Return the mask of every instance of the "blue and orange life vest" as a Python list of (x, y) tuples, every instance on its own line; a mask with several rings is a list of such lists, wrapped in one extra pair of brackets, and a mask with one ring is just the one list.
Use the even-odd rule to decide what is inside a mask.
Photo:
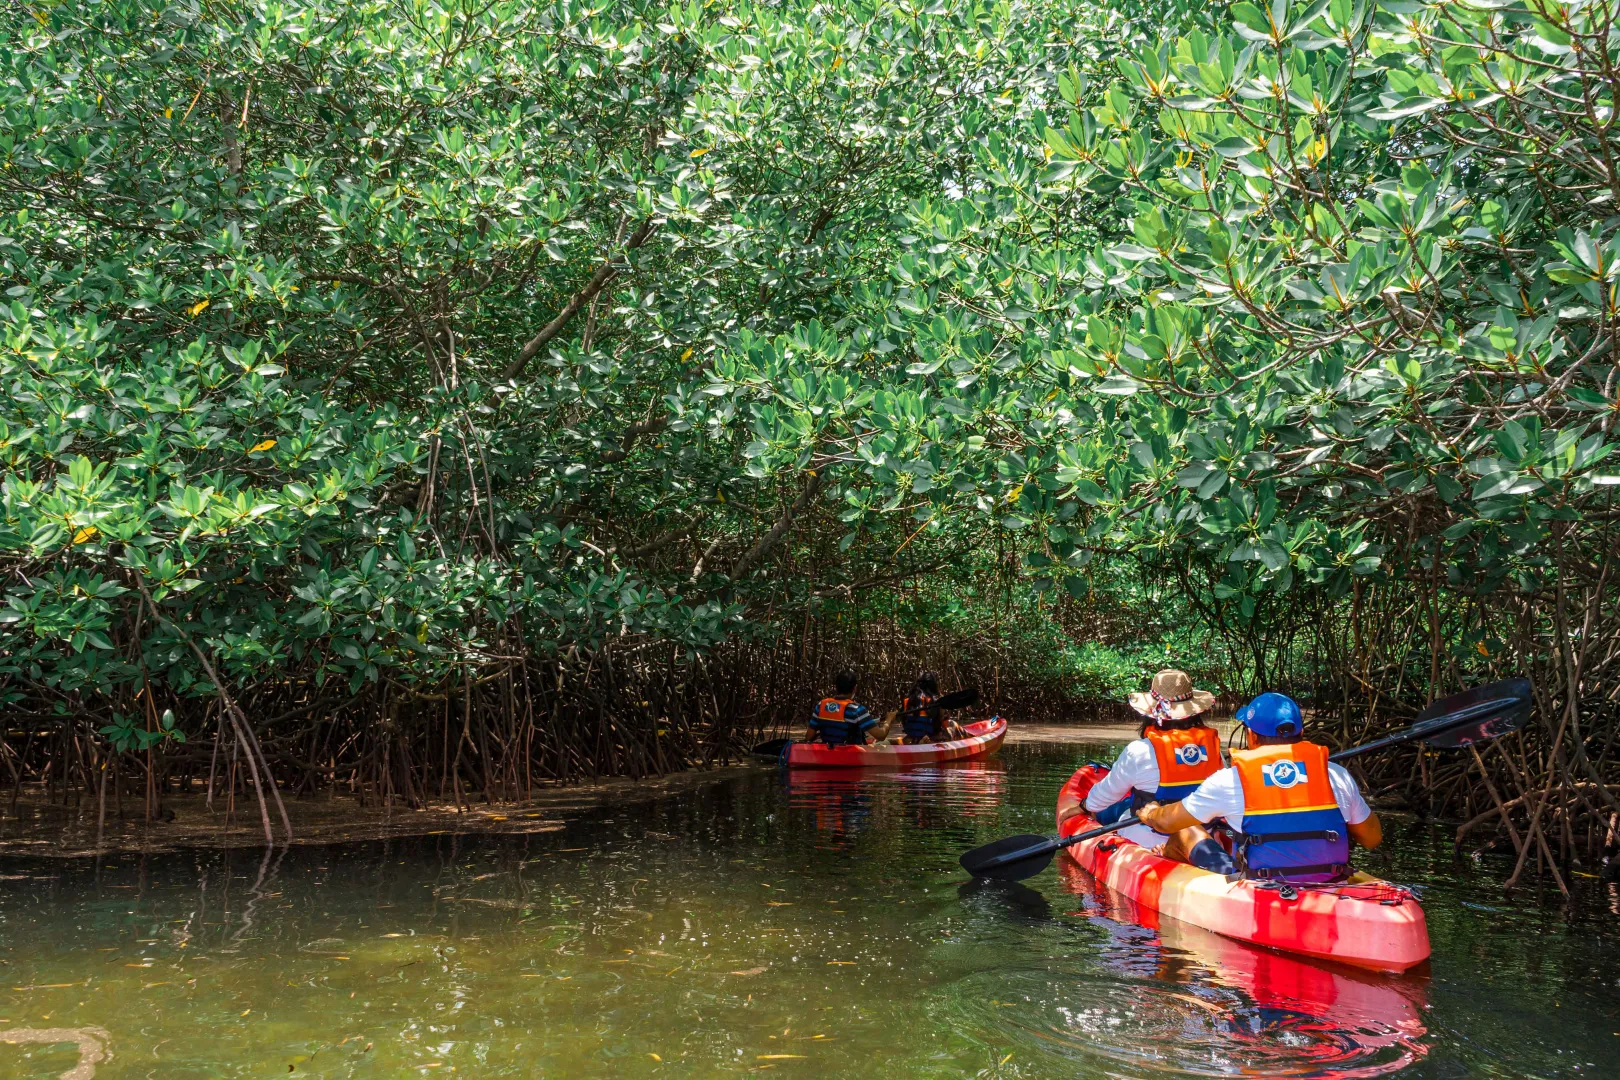
[(1159, 773), (1159, 786), (1153, 794), (1154, 801), (1164, 804), (1181, 800), (1192, 793), (1203, 781), (1223, 767), (1219, 734), (1212, 727), (1198, 726), (1164, 729), (1149, 728), (1144, 735), (1154, 751)]
[(864, 744), (866, 731), (875, 726), (876, 721), (865, 707), (855, 703), (852, 699), (829, 697), (819, 703), (809, 725), (820, 741), (829, 746), (855, 745)]
[(1151, 800), (1162, 804), (1178, 801), (1195, 791), (1202, 781), (1222, 768), (1219, 734), (1213, 728), (1198, 725), (1189, 727), (1164, 729), (1150, 727), (1143, 734), (1154, 752), (1159, 773), (1159, 785), (1152, 793), (1137, 791), (1095, 815), (1100, 824), (1112, 824), (1127, 812), (1139, 809)]
[(920, 743), (940, 737), (940, 709), (930, 708), (936, 697), (918, 689), (902, 703), (902, 727), (908, 743)]
[(1244, 801), (1242, 845), (1247, 876), (1302, 882), (1320, 882), (1341, 879), (1349, 873), (1349, 829), (1335, 798), (1328, 771), (1329, 750), (1314, 743), (1303, 741), (1232, 752), (1232, 761), (1240, 779)]

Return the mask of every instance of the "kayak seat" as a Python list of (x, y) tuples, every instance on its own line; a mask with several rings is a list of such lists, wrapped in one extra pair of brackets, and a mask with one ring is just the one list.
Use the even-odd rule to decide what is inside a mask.
[(1338, 829), (1328, 829), (1265, 833), (1243, 833), (1238, 838), (1238, 853), (1244, 877), (1249, 879), (1285, 883), (1322, 883), (1341, 882), (1348, 878), (1352, 871), (1348, 863), (1332, 862), (1297, 865), (1258, 867), (1250, 865), (1250, 850), (1269, 844), (1310, 842), (1325, 842), (1331, 850), (1340, 846), (1346, 838)]

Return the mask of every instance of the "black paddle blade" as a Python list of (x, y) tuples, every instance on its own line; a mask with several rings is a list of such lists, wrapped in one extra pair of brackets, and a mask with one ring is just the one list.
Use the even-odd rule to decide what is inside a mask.
[(1413, 727), (1413, 732), (1421, 735), (1429, 725), (1435, 729), (1433, 734), (1425, 737), (1426, 744), (1435, 748), (1456, 748), (1498, 737), (1523, 727), (1530, 717), (1533, 704), (1532, 682), (1526, 678), (1515, 678), (1476, 688), (1435, 701), (1422, 711)]
[(793, 740), (784, 738), (767, 741), (752, 748), (751, 753), (760, 757), (778, 758), (782, 752)]
[(933, 707), (941, 709), (953, 709), (971, 706), (979, 701), (979, 690), (975, 687), (958, 690), (941, 696), (933, 703)]
[(967, 852), (958, 860), (963, 869), (973, 877), (1005, 881), (1016, 881), (1031, 877), (1043, 871), (1051, 862), (1060, 845), (1057, 840), (1043, 835), (1025, 834), (1002, 839)]

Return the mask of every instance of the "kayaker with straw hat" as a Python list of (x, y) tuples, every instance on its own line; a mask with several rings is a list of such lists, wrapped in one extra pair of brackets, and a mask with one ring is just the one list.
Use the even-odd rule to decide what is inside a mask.
[(1350, 772), (1330, 760), (1329, 748), (1304, 738), (1302, 709), (1292, 698), (1276, 692), (1262, 693), (1238, 711), (1236, 718), (1246, 730), (1247, 749), (1232, 752), (1232, 766), (1217, 771), (1178, 802), (1142, 807), (1138, 816), (1163, 829), (1184, 830), (1221, 818), (1236, 834), (1244, 876), (1286, 882), (1320, 883), (1344, 880), (1351, 874), (1349, 858), (1352, 842), (1369, 849), (1378, 847), (1383, 836), (1380, 821), (1367, 804)]
[[(1110, 824), (1138, 804), (1175, 802), (1196, 790), (1201, 781), (1223, 768), (1219, 734), (1200, 719), (1214, 708), (1216, 698), (1210, 692), (1195, 688), (1189, 675), (1178, 669), (1165, 669), (1155, 674), (1148, 691), (1128, 694), (1129, 705), (1145, 718), (1141, 737), (1125, 746), (1108, 772), (1085, 794), (1084, 807), (1102, 824)], [(1170, 836), (1139, 824), (1120, 831), (1119, 836), (1171, 858), (1224, 874), (1237, 869), (1229, 853), (1200, 825), (1196, 823)]]

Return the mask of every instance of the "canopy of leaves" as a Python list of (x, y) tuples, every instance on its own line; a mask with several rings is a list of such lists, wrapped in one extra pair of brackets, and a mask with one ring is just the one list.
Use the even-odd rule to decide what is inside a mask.
[[(856, 449), (872, 483), (859, 514), (923, 492), (929, 516), (965, 493), (1009, 528), (1037, 530), (1031, 565), (1048, 580), (1066, 579), (1098, 551), (1130, 549), (1211, 567), (1211, 598), (1246, 619), (1262, 598), (1308, 583), (1343, 591), (1359, 576), (1422, 567), (1472, 596), (1505, 587), (1533, 595), (1567, 572), (1596, 585), (1620, 467), (1613, 462), (1620, 232), (1610, 216), (1615, 180), (1610, 134), (1613, 4), (1275, 2), (1266, 10), (1240, 2), (1226, 25), (1130, 48), (1107, 83), (1074, 69), (1057, 80), (1062, 96), (1022, 120), (1024, 139), (988, 140), (961, 194), (912, 204), (910, 246), (838, 341), (848, 351), (900, 348), (908, 363), (883, 374), (864, 411), (872, 433)], [(736, 343), (755, 392), (792, 404), (773, 350), (745, 337)]]
[[(157, 676), (182, 691), (213, 692), (193, 643), (237, 684), (439, 685), (470, 666), (588, 651), (605, 640), (660, 641), (694, 653), (769, 624), (772, 613), (919, 571), (903, 524), (800, 576), (769, 573), (782, 551), (842, 535), (836, 516), (884, 503), (863, 478), (897, 456), (931, 460), (920, 439), (955, 440), (960, 418), (904, 384), (878, 392), (903, 338), (849, 329), (851, 312), (905, 301), (888, 270), (908, 244), (904, 208), (967, 189), (986, 157), (1051, 98), (1058, 64), (1095, 68), (1132, 25), (1116, 12), (1050, 3), (499, 3), (90, 1), (6, 8), (0, 66), (0, 262), (7, 291), (0, 317), (0, 589), (0, 672), (6, 694), (100, 716)], [(744, 389), (741, 363), (775, 381), (778, 403)], [(936, 566), (976, 541), (958, 529), (926, 564)], [(907, 467), (919, 495), (926, 464)]]

